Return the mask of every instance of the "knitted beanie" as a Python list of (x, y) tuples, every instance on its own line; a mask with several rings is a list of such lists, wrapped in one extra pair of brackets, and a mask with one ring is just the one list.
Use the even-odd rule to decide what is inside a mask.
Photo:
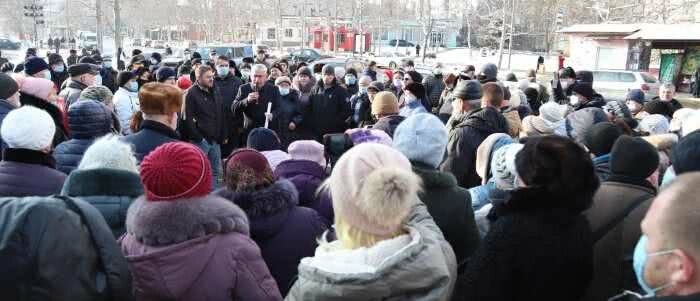
[(308, 77), (312, 77), (312, 73), (310, 69), (307, 67), (302, 67), (297, 70), (297, 75), (299, 76), (304, 75)]
[(639, 123), (639, 127), (640, 131), (646, 132), (652, 135), (657, 135), (669, 133), (670, 128), (670, 124), (668, 120), (664, 115), (658, 114), (653, 114), (644, 117)]
[(681, 139), (673, 148), (671, 154), (671, 160), (673, 164), (673, 168), (677, 175), (688, 172), (700, 171), (700, 131), (694, 131)]
[(477, 174), (482, 178), (482, 184), (485, 184), (491, 178), (490, 163), (494, 152), (503, 146), (509, 144), (514, 143), (513, 139), (508, 135), (504, 133), (495, 133), (488, 136), (477, 148), (475, 166)]
[(648, 142), (641, 138), (626, 136), (622, 136), (617, 139), (612, 149), (610, 160), (611, 175), (620, 175), (637, 179), (645, 179), (651, 175), (659, 166), (659, 155), (657, 149)]
[(513, 143), (504, 146), (495, 151), (492, 159), (490, 163), (493, 174), (493, 178), (495, 179), (496, 188), (503, 190), (514, 190), (517, 186), (517, 173), (515, 161), (516, 155), (523, 147), (523, 145), (518, 143)]
[(627, 118), (632, 116), (630, 111), (626, 104), (622, 102), (613, 100), (606, 103), (603, 108), (605, 112), (611, 114), (611, 115), (621, 119)]
[(4, 73), (0, 73), (0, 99), (5, 100), (16, 94), (19, 89), (19, 84), (10, 76)]
[(25, 74), (29, 75), (33, 75), (44, 70), (49, 70), (49, 65), (44, 59), (34, 56), (27, 59), (24, 64), (24, 70)]
[(265, 156), (261, 153), (253, 149), (247, 148), (235, 150), (227, 159), (225, 167), (225, 182), (229, 189), (236, 191), (253, 191), (270, 184), (274, 181), (272, 169), (269, 164)]
[(161, 145), (145, 157), (141, 163), (140, 175), (146, 192), (146, 198), (150, 201), (165, 201), (190, 198), (203, 197), (211, 192), (212, 184), (212, 170), (208, 159), (199, 148), (191, 144), (182, 142), (174, 142)]
[(626, 100), (630, 100), (639, 103), (640, 105), (644, 105), (645, 101), (645, 97), (644, 92), (640, 89), (633, 89), (628, 92), (626, 96)]
[(357, 129), (349, 129), (344, 133), (350, 138), (354, 145), (365, 143), (378, 143), (383, 144), (388, 146), (392, 146), (393, 142), (391, 137), (385, 132), (381, 130), (373, 129), (355, 128)]
[(254, 128), (249, 134), (247, 140), (247, 147), (259, 151), (263, 151), (278, 150), (281, 148), (281, 144), (280, 140), (277, 135), (274, 131), (266, 128)]
[(596, 157), (609, 154), (615, 142), (622, 134), (621, 129), (609, 122), (603, 122), (592, 125), (585, 134), (584, 139), (584, 144)]
[(130, 145), (119, 140), (118, 136), (108, 135), (97, 140), (86, 150), (77, 169), (83, 170), (105, 168), (123, 170), (138, 173), (137, 160)]
[(0, 130), (0, 135), (5, 144), (10, 148), (20, 148), (34, 150), (44, 150), (50, 148), (53, 140), (56, 129), (54, 122), (50, 115), (45, 111), (32, 106), (23, 106), (13, 110), (8, 113), (2, 123)]
[(376, 94), (371, 104), (371, 111), (372, 115), (377, 115), (384, 114), (382, 115), (393, 114), (399, 114), (399, 106), (397, 97), (392, 93), (388, 91), (384, 91)]
[(312, 140), (300, 140), (291, 143), (288, 148), (288, 153), (293, 160), (303, 160), (315, 162), (324, 168), (326, 165), (325, 150), (324, 145), (316, 141)]
[(460, 99), (465, 100), (474, 100), (481, 99), (482, 93), (481, 85), (478, 81), (474, 80), (464, 80), (457, 83), (457, 84), (453, 90), (453, 96)]
[(566, 116), (569, 109), (567, 105), (561, 105), (552, 101), (550, 101), (545, 103), (539, 108), (540, 116), (552, 129), (555, 125), (562, 121)]
[(170, 78), (174, 78), (178, 75), (177, 74), (174, 68), (168, 67), (163, 66), (163, 67), (158, 68), (156, 72), (156, 80), (159, 82), (163, 82), (168, 79)]
[(322, 70), (322, 74), (325, 75), (331, 75), (335, 76), (335, 68), (329, 64), (327, 64), (323, 66)]
[(421, 179), (412, 172), (409, 160), (398, 151), (388, 146), (375, 143), (367, 143), (355, 146), (342, 155), (332, 172), (327, 183), (332, 199), (335, 216), (355, 228), (359, 229), (364, 232), (379, 236), (387, 236), (398, 232), (418, 198), (417, 194), (421, 188)]
[(26, 77), (21, 80), (20, 89), (21, 92), (38, 98), (43, 100), (48, 101), (48, 97), (51, 92), (55, 89), (52, 81), (44, 78)]
[(426, 113), (422, 113), (413, 115), (401, 122), (394, 132), (393, 141), (393, 147), (405, 155), (409, 160), (423, 163), (435, 168), (442, 162), (448, 141), (448, 133), (442, 121), (434, 115)]

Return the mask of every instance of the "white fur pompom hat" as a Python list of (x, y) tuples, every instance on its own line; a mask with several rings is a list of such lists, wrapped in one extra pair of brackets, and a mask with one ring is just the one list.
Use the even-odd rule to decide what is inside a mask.
[(118, 137), (112, 135), (108, 135), (95, 141), (85, 152), (77, 169), (83, 170), (104, 168), (117, 169), (138, 173), (137, 161), (129, 144), (120, 141)]
[(353, 147), (340, 158), (333, 171), (327, 183), (331, 193), (335, 214), (352, 226), (368, 233), (380, 236), (384, 236), (396, 233), (418, 199), (417, 194), (421, 189), (421, 179), (413, 173), (409, 160), (398, 151), (388, 146), (376, 143), (365, 143)]

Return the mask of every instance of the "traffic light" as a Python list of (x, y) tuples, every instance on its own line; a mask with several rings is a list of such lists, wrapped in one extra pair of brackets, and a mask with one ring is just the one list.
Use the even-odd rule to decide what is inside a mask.
[(556, 16), (556, 17), (555, 21), (557, 25), (560, 25), (564, 23), (564, 11), (560, 9)]

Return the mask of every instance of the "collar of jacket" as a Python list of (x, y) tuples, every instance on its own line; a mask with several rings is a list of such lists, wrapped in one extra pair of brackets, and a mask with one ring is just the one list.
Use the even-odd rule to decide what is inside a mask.
[(79, 170), (74, 170), (67, 178), (61, 193), (63, 195), (79, 197), (84, 196), (121, 196), (138, 197), (144, 193), (139, 174), (123, 170), (107, 168), (99, 168), (97, 169)]
[(244, 210), (247, 215), (252, 218), (271, 215), (283, 211), (298, 205), (298, 193), (294, 185), (289, 180), (279, 180), (271, 185), (254, 191), (246, 192), (236, 192), (226, 187), (218, 190), (213, 193), (214, 194), (231, 201)]
[(194, 84), (194, 88), (195, 87), (200, 91), (205, 94), (209, 95), (213, 94), (212, 93), (211, 89), (203, 87), (198, 82)]
[(41, 165), (56, 169), (55, 168), (55, 162), (54, 158), (50, 155), (42, 152), (28, 149), (14, 148), (6, 148), (3, 153), (3, 161), (7, 161), (30, 164)]
[(143, 129), (151, 130), (177, 140), (180, 140), (180, 135), (174, 130), (168, 126), (162, 123), (155, 121), (149, 120), (145, 120), (141, 123), (140, 130), (145, 130)]
[(424, 163), (411, 160), (414, 173), (416, 173), (422, 180), (424, 185), (428, 188), (434, 187), (445, 188), (454, 187), (458, 185), (456, 178), (450, 173), (441, 172), (435, 168), (430, 167), (429, 165)]
[(67, 86), (67, 87), (76, 89), (81, 90), (83, 90), (88, 87), (87, 86), (81, 82), (74, 80), (71, 79)]
[(592, 161), (594, 165), (602, 163), (609, 162), (610, 160), (611, 155), (609, 154), (604, 154), (606, 155), (599, 156), (592, 159)]
[(510, 198), (505, 202), (501, 204), (495, 204), (488, 216), (489, 220), (494, 221), (500, 217), (516, 213), (528, 212), (535, 213), (537, 212), (547, 216), (552, 221), (557, 224), (567, 224), (572, 222), (571, 216), (580, 215), (581, 212), (589, 208), (592, 203), (592, 196), (582, 199), (586, 196), (580, 196), (572, 192), (572, 195), (564, 199), (554, 196), (543, 187), (523, 187), (511, 191)]
[(147, 201), (144, 195), (135, 200), (130, 206), (127, 213), (126, 224), (127, 233), (133, 235), (136, 240), (148, 246), (164, 246), (171, 245), (213, 234), (222, 234), (236, 232), (249, 236), (249, 223), (246, 214), (236, 205), (217, 196), (210, 195), (202, 197), (189, 199), (181, 199), (165, 201)]
[(133, 92), (123, 87), (119, 87), (118, 91), (119, 90), (123, 91), (123, 93), (125, 93), (130, 97), (137, 97), (138, 95), (138, 90), (137, 92)]
[(628, 176), (616, 174), (611, 174), (606, 180), (605, 182), (616, 182), (633, 185), (642, 187), (653, 190), (656, 194), (657, 188), (652, 185), (648, 180), (635, 177)]

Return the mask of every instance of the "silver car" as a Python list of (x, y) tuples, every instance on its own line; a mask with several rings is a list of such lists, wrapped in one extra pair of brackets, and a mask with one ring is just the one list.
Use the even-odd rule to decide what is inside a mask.
[(660, 83), (656, 78), (646, 72), (633, 71), (601, 70), (599, 71), (593, 71), (593, 88), (607, 100), (624, 100), (628, 91), (634, 89), (641, 89), (645, 94), (645, 98), (649, 100), (658, 95)]

